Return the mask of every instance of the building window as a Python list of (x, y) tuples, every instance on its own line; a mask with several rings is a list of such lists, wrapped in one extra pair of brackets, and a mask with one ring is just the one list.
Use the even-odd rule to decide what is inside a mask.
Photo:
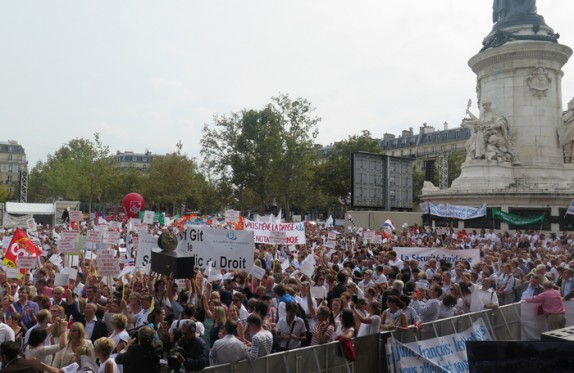
[(456, 130), (458, 131), (455, 131), (455, 139), (458, 139), (460, 136), (460, 130)]
[(451, 147), (451, 151), (454, 152), (456, 151), (456, 144), (452, 144)]
[(7, 179), (6, 183), (8, 184), (12, 183), (12, 175), (8, 175), (7, 178)]

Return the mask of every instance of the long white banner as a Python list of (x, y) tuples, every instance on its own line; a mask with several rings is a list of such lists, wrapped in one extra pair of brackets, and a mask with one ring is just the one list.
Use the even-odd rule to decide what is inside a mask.
[(492, 339), (482, 319), (478, 319), (473, 323), (471, 327), (460, 333), (451, 334), (446, 336), (426, 340), (403, 344), (393, 339), (391, 341), (395, 367), (397, 372), (454, 372), (461, 373), (469, 371), (468, 359), (466, 349), (466, 341), (491, 341)]
[(453, 263), (466, 260), (472, 265), (480, 262), (480, 249), (449, 250), (443, 248), (411, 247), (394, 247), (393, 249), (402, 261), (407, 261), (413, 259), (417, 259), (421, 268), (431, 259), (434, 259), (438, 261), (443, 260), (447, 262)]
[(180, 255), (188, 257), (192, 256), (195, 257), (195, 265), (200, 268), (205, 268), (209, 261), (214, 268), (244, 271), (250, 271), (254, 263), (254, 231), (214, 229), (209, 227), (197, 226), (189, 226), (186, 230), (178, 234), (178, 245), (176, 250)]
[(453, 218), (465, 220), (466, 219), (471, 219), (484, 216), (486, 215), (486, 204), (484, 203), (478, 208), (474, 207), (458, 205), (446, 204), (440, 204), (428, 203), (428, 207), (431, 215), (443, 217)]
[(306, 244), (305, 227), (305, 222), (293, 223), (274, 223), (256, 222), (248, 220), (244, 221), (245, 230), (254, 232), (254, 239), (256, 243), (272, 243), (269, 237), (272, 232), (285, 232), (286, 235), (285, 240), (285, 244), (291, 245)]

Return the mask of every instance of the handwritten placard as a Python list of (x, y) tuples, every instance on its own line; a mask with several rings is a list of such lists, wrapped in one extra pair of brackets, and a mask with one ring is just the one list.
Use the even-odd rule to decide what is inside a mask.
[(98, 251), (99, 254), (97, 258), (97, 262), (98, 274), (101, 276), (108, 276), (113, 277), (117, 276), (120, 271), (119, 266), (119, 261), (115, 257), (115, 250), (107, 249)]
[(69, 211), (69, 215), (71, 223), (72, 222), (79, 222), (83, 221), (83, 212), (81, 211)]
[(225, 221), (228, 222), (239, 222), (240, 218), (240, 212), (236, 210), (226, 210), (225, 213)]
[(144, 213), (143, 217), (142, 222), (146, 224), (153, 224), (154, 222), (154, 211), (146, 210)]
[(107, 244), (117, 245), (120, 238), (120, 232), (112, 231), (108, 230), (103, 232), (103, 236), (102, 243)]
[(59, 252), (68, 253), (73, 253), (78, 251), (78, 245), (79, 231), (62, 231), (60, 234), (61, 239), (58, 245)]
[(34, 219), (35, 218), (31, 218), (27, 220), (26, 219), (27, 229), (29, 231), (36, 231), (37, 229), (37, 225)]
[(21, 269), (30, 269), (34, 268), (37, 258), (34, 256), (19, 256), (17, 259), (17, 267)]
[(67, 273), (56, 273), (55, 275), (54, 286), (67, 286), (69, 283), (70, 275)]

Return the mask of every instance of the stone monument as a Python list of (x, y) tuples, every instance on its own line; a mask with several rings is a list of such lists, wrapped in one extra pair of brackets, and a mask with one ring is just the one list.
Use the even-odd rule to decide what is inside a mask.
[[(470, 99), (466, 111), (467, 116), (460, 125), (471, 129), (471, 136), (466, 145), (467, 157), (461, 168), (461, 175), (454, 181), (449, 189), (440, 189), (426, 181), (421, 198), (426, 202), (479, 206), (484, 201), (490, 207), (498, 207), (507, 212), (511, 209), (530, 208), (551, 209), (551, 217), (559, 217), (559, 208), (567, 208), (574, 195), (574, 98), (566, 112), (562, 113), (562, 92), (561, 88), (562, 68), (572, 54), (572, 49), (558, 43), (558, 36), (545, 22), (544, 18), (538, 14), (535, 0), (493, 0), (493, 28), (484, 40), (482, 50), (469, 60), (469, 65), (477, 77), (476, 89), (479, 112), (478, 117), (472, 113)], [(553, 218), (552, 231), (558, 231), (557, 219)]]

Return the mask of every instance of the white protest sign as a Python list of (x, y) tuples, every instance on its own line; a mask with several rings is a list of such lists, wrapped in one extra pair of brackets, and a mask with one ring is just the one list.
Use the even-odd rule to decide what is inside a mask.
[(240, 220), (240, 212), (237, 210), (226, 210), (225, 213), (225, 222), (239, 222)]
[(286, 232), (275, 231), (271, 231), (269, 235), (269, 243), (276, 244), (284, 244), (285, 242), (286, 236)]
[(290, 261), (288, 259), (284, 260), (281, 264), (281, 267), (283, 271), (287, 270), (288, 269), (290, 265)]
[(306, 243), (305, 228), (305, 223), (272, 223), (256, 222), (248, 220), (245, 220), (245, 230), (254, 232), (254, 239), (256, 243), (270, 243), (270, 235), (272, 231), (286, 232), (285, 244), (293, 244), (298, 245)]
[(404, 344), (399, 342), (394, 339), (390, 339), (392, 344), (393, 356), (396, 371), (407, 372), (415, 371), (419, 372), (426, 371), (433, 372), (437, 371), (454, 372), (468, 372), (468, 359), (466, 349), (466, 341), (490, 341), (492, 340), (488, 330), (481, 318), (472, 323), (471, 327), (462, 332), (425, 340)]
[(303, 264), (300, 268), (300, 272), (310, 278), (313, 275), (314, 271), (314, 266), (311, 262), (307, 261), (303, 263)]
[(265, 269), (255, 265), (253, 265), (253, 266), (250, 273), (252, 276), (260, 280), (264, 277), (265, 273)]
[(68, 286), (69, 284), (70, 275), (67, 273), (56, 273), (55, 275), (54, 286)]
[(120, 232), (112, 231), (108, 230), (103, 232), (103, 236), (102, 243), (107, 244), (115, 245), (119, 243), (118, 242), (120, 238)]
[(58, 244), (58, 248), (60, 252), (67, 253), (76, 253), (78, 250), (78, 245), (79, 231), (62, 231), (60, 234), (60, 240)]
[(144, 233), (140, 234), (138, 244), (138, 249), (135, 263), (136, 267), (141, 269), (143, 273), (149, 273), (151, 269), (151, 253), (153, 248), (158, 248), (157, 240), (154, 236)]
[(125, 266), (117, 276), (119, 278), (126, 275), (127, 274), (132, 273), (135, 267), (131, 266)]
[(289, 245), (288, 249), (289, 249), (290, 252), (296, 252), (297, 250), (296, 246), (294, 245)]
[(218, 280), (222, 280), (222, 276), (221, 272), (211, 265), (211, 262), (208, 262), (206, 271), (207, 273), (207, 278), (209, 282), (218, 281)]
[(251, 269), (254, 263), (254, 233), (251, 231), (242, 231), (215, 229), (209, 227), (197, 226), (189, 226), (186, 230), (178, 234), (178, 238), (179, 242), (176, 250), (182, 256), (194, 256), (196, 267), (205, 268), (210, 260), (216, 268), (232, 270), (247, 271)]
[(379, 235), (375, 234), (373, 240), (371, 242), (374, 244), (381, 244), (382, 242), (382, 235)]
[(27, 230), (30, 231), (36, 231), (37, 229), (37, 225), (34, 219), (35, 218), (31, 218), (26, 220)]
[(330, 231), (329, 233), (328, 231), (327, 239), (330, 240), (336, 240), (337, 238), (337, 233), (333, 232), (335, 231)]
[(319, 299), (324, 299), (324, 294), (325, 288), (321, 286), (314, 286), (310, 288), (310, 293), (312, 298)]
[(122, 222), (118, 221), (111, 221), (109, 224), (109, 228), (119, 230), (123, 229), (122, 228)]
[(374, 231), (365, 231), (363, 234), (363, 239), (366, 240), (372, 241), (374, 239), (375, 233)]
[(327, 248), (331, 249), (335, 249), (336, 247), (336, 241), (332, 240), (327, 240), (325, 244), (323, 245)]
[(19, 269), (17, 268), (6, 268), (6, 277), (10, 279), (19, 279), (21, 274)]
[(472, 265), (480, 262), (480, 249), (451, 250), (447, 250), (443, 248), (413, 247), (394, 247), (393, 250), (397, 253), (400, 260), (405, 261), (416, 259), (419, 263), (419, 265), (422, 269), (426, 263), (431, 259), (435, 259), (437, 261), (444, 260), (453, 264), (458, 261), (467, 261)]
[(65, 273), (69, 275), (69, 279), (76, 280), (78, 272), (78, 270), (74, 268), (68, 267), (65, 268), (64, 267), (60, 273), (64, 274)]
[(37, 258), (34, 256), (21, 256), (17, 257), (17, 267), (21, 269), (30, 269), (34, 268)]
[(115, 277), (119, 272), (119, 261), (115, 257), (115, 250), (105, 249), (98, 252), (97, 262), (98, 276), (106, 276)]
[(69, 214), (70, 222), (79, 222), (83, 221), (83, 212), (81, 211), (69, 211)]
[(10, 242), (11, 242), (13, 236), (4, 236), (2, 239), (2, 247), (7, 248), (10, 246)]
[(143, 220), (141, 221), (145, 224), (153, 224), (154, 220), (154, 211), (146, 210), (144, 213)]
[(53, 254), (49, 259), (49, 261), (56, 265), (58, 265), (62, 262), (62, 258), (57, 254)]
[(86, 237), (86, 242), (94, 244), (101, 243), (102, 243), (102, 232), (100, 231), (95, 230), (91, 230), (87, 232)]

